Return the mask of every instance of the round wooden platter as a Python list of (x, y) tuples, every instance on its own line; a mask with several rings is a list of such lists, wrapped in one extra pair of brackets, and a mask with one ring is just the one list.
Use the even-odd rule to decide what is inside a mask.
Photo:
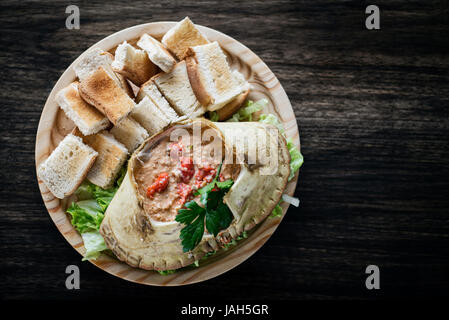
[[(174, 286), (190, 284), (206, 280), (217, 276), (237, 266), (257, 251), (271, 236), (283, 218), (288, 208), (288, 203), (282, 202), (283, 215), (279, 218), (267, 218), (249, 233), (248, 238), (242, 240), (235, 246), (225, 251), (221, 251), (215, 255), (201, 262), (199, 267), (189, 267), (181, 269), (170, 275), (161, 275), (154, 271), (150, 271), (134, 268), (115, 258), (104, 254), (91, 263), (107, 272), (123, 279), (147, 285), (168, 286)], [(295, 144), (300, 148), (299, 134), (295, 116), (288, 98), (284, 90), (276, 77), (261, 59), (249, 49), (234, 39), (218, 31), (205, 27), (199, 26), (200, 30), (206, 34), (210, 41), (218, 41), (227, 55), (231, 68), (239, 70), (251, 84), (249, 99), (254, 100), (265, 98), (270, 102), (264, 113), (273, 113), (282, 121), (288, 137), (292, 138)], [(67, 134), (73, 129), (74, 125), (57, 105), (54, 99), (57, 92), (68, 85), (76, 79), (73, 67), (85, 54), (89, 50), (97, 47), (109, 52), (125, 40), (132, 42), (146, 32), (159, 40), (176, 22), (155, 22), (136, 26), (117, 32), (96, 43), (71, 64), (56, 83), (47, 100), (42, 112), (36, 137), (35, 158), (36, 168), (47, 158), (62, 139)], [(38, 179), (39, 186), (43, 200), (50, 216), (58, 229), (69, 243), (82, 255), (86, 252), (81, 237), (71, 224), (69, 216), (66, 212), (68, 205), (74, 200), (74, 196), (61, 200), (51, 194), (42, 181)], [(287, 185), (286, 193), (292, 196), (297, 183), (298, 175)]]

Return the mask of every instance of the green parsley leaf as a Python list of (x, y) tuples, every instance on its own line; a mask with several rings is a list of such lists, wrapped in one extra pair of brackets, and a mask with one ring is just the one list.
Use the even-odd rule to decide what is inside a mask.
[(187, 225), (192, 223), (192, 222), (204, 209), (199, 206), (196, 202), (192, 200), (193, 201), (187, 202), (184, 206), (190, 209), (180, 209), (178, 210), (178, 214), (175, 219), (175, 221), (182, 223)]
[(187, 252), (192, 250), (198, 245), (202, 238), (204, 233), (204, 226), (205, 210), (201, 207), (202, 211), (198, 213), (198, 217), (193, 222), (189, 224), (181, 230), (180, 235), (182, 242), (183, 248), (183, 252)]
[(233, 180), (231, 179), (226, 180), (221, 182), (216, 182), (216, 185), (219, 189), (227, 191), (230, 189), (233, 184)]
[(222, 202), (220, 202), (215, 210), (206, 210), (206, 229), (210, 232), (216, 237), (221, 229), (222, 230), (228, 227), (232, 221), (233, 217), (232, 213), (227, 205)]
[[(203, 237), (204, 229), (204, 220), (206, 225), (207, 230), (215, 236), (222, 230), (228, 227), (232, 221), (233, 217), (232, 213), (226, 204), (223, 203), (223, 198), (226, 192), (230, 189), (233, 184), (231, 179), (221, 182), (216, 182), (221, 170), (222, 164), (220, 164), (215, 177), (212, 182), (197, 191), (195, 195), (200, 195), (200, 202), (204, 208), (199, 205), (193, 200), (184, 204), (184, 208), (179, 209), (175, 221), (182, 223), (186, 225), (181, 231), (180, 236), (182, 243), (184, 252), (189, 251), (196, 247)], [(216, 186), (218, 190), (214, 190)]]

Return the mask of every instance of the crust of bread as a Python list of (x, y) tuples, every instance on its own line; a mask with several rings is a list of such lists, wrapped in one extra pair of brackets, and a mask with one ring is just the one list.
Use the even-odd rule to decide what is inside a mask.
[[(198, 64), (196, 58), (193, 56), (188, 56), (185, 58), (187, 70), (189, 80), (194, 93), (197, 99), (202, 105), (206, 106), (212, 103), (212, 97), (208, 93), (206, 89), (203, 85), (203, 81), (201, 81), (201, 77), (198, 68)], [(187, 51), (187, 54), (192, 54), (190, 47)]]
[(233, 100), (222, 108), (216, 111), (218, 116), (218, 121), (223, 121), (229, 119), (233, 114), (239, 110), (242, 105), (247, 98), (250, 90), (248, 89), (239, 95)]
[(88, 77), (86, 79), (82, 80), (79, 86), (80, 95), (84, 100), (95, 107), (101, 112), (108, 117), (109, 120), (115, 125), (128, 115), (134, 107), (135, 103), (127, 94), (108, 74), (103, 67), (100, 67)]
[(114, 62), (112, 63), (112, 67), (114, 71), (122, 75), (138, 86), (139, 86), (151, 78), (155, 74), (157, 73), (157, 66), (152, 62), (150, 60), (147, 53), (143, 50), (137, 49), (132, 46), (125, 41), (116, 48)]

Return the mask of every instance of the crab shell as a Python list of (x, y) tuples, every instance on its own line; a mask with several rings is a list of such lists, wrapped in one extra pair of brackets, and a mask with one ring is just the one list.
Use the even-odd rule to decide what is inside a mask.
[[(195, 119), (176, 123), (167, 129), (147, 139), (134, 153), (128, 163), (127, 172), (120, 187), (109, 205), (99, 231), (104, 238), (106, 244), (119, 259), (134, 267), (150, 270), (170, 270), (187, 266), (204, 256), (207, 252), (220, 249), (223, 245), (236, 238), (244, 231), (250, 230), (268, 216), (279, 201), (285, 189), (290, 171), (290, 157), (285, 140), (274, 126), (255, 122), (214, 123), (204, 119)], [(179, 231), (185, 226), (175, 221), (163, 222), (153, 220), (143, 209), (143, 200), (137, 189), (137, 185), (133, 174), (138, 155), (143, 152), (147, 152), (172, 130), (180, 126), (191, 126), (199, 123), (203, 126), (217, 130), (225, 145), (227, 151), (231, 150), (240, 165), (240, 173), (223, 200), (229, 207), (234, 217), (231, 225), (216, 236), (205, 232), (199, 245), (189, 252), (183, 252)], [(254, 148), (264, 156), (262, 158), (274, 160), (269, 164), (251, 157)]]

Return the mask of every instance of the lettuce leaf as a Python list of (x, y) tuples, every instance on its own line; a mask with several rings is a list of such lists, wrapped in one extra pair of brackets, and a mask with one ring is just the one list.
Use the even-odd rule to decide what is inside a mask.
[(79, 188), (75, 191), (75, 195), (76, 195), (78, 200), (84, 200), (93, 199), (93, 195), (91, 191), (91, 183), (86, 180), (78, 187)]
[(272, 218), (278, 217), (282, 216), (282, 209), (280, 205), (281, 204), (277, 204), (273, 210), (270, 216)]
[(295, 174), (299, 169), (302, 165), (304, 161), (303, 155), (300, 152), (296, 147), (293, 142), (289, 137), (287, 140), (287, 147), (289, 151), (291, 159), (290, 162), (290, 176), (289, 174), (288, 181), (289, 181), (293, 178)]
[(86, 232), (82, 233), (81, 234), (84, 244), (86, 251), (84, 258), (82, 259), (83, 261), (91, 259), (97, 259), (98, 257), (102, 251), (108, 249), (105, 243), (103, 238), (99, 232), (100, 231), (94, 231), (90, 232)]
[(245, 102), (244, 106), (239, 109), (231, 118), (226, 121), (230, 122), (251, 121), (254, 119), (252, 117), (253, 113), (260, 111), (269, 104), (267, 99), (261, 99), (256, 102), (249, 100)]
[(71, 204), (67, 211), (72, 217), (71, 222), (75, 229), (81, 233), (93, 231), (98, 230), (102, 221), (104, 217), (103, 212), (101, 208), (95, 200), (91, 199), (92, 200), (85, 200), (75, 203)]
[(71, 222), (77, 231), (79, 231), (83, 239), (84, 245), (86, 250), (86, 254), (83, 260), (95, 259), (99, 256), (100, 252), (107, 249), (104, 240), (98, 230), (104, 217), (104, 214), (113, 197), (118, 189), (126, 173), (127, 165), (125, 164), (122, 168), (114, 186), (106, 190), (93, 184), (86, 180), (82, 183), (75, 193), (80, 201), (74, 202), (71, 204), (67, 211), (72, 217)]
[(212, 111), (208, 113), (210, 114), (209, 115), (210, 121), (217, 122), (219, 120), (219, 116), (217, 112), (216, 111)]

